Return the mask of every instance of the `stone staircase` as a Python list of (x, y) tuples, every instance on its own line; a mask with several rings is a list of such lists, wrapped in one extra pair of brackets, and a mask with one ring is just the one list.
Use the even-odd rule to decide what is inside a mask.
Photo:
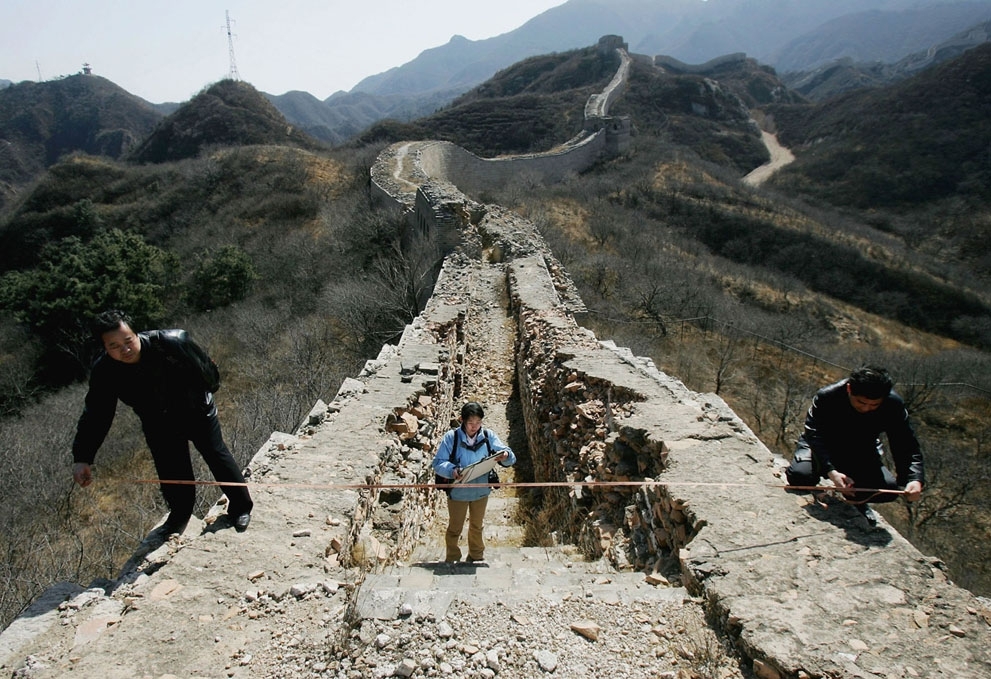
[(630, 604), (636, 601), (680, 605), (689, 595), (683, 587), (673, 587), (663, 582), (651, 584), (643, 572), (619, 572), (605, 559), (588, 561), (572, 545), (557, 545), (545, 547), (523, 546), (525, 529), (518, 521), (519, 499), (508, 496), (509, 490), (495, 490), (489, 501), (485, 524), (486, 558), (485, 562), (449, 564), (443, 561), (443, 520), (424, 532), (431, 541), (419, 544), (408, 562), (393, 565), (366, 576), (357, 598), (356, 617), (365, 620), (392, 620), (404, 616), (444, 618), (452, 604), (459, 602), (478, 608), (496, 605), (510, 595), (514, 598), (539, 596), (550, 601), (581, 600), (603, 604)]

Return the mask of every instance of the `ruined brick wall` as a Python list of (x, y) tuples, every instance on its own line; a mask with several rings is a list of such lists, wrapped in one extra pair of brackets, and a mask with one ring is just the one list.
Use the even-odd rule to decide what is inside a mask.
[[(535, 481), (623, 482), (659, 476), (665, 468), (668, 449), (664, 441), (648, 429), (631, 423), (636, 404), (650, 397), (648, 393), (574, 367), (569, 362), (578, 355), (593, 356), (593, 360), (605, 366), (617, 359), (588, 331), (580, 327), (558, 298), (543, 259), (532, 257), (515, 261), (509, 268), (512, 309), (518, 328), (516, 359), (520, 393)], [(544, 516), (560, 540), (579, 544), (590, 557), (606, 556), (619, 568), (649, 569), (678, 552), (694, 535), (693, 519), (684, 502), (659, 486), (642, 488), (605, 486), (577, 489), (570, 487), (549, 488), (545, 491)]]

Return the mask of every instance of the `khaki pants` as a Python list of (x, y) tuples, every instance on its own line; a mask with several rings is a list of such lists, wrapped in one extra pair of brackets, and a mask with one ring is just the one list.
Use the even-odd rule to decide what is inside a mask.
[(468, 539), (468, 557), (474, 560), (484, 560), (484, 544), (482, 535), (484, 515), (486, 510), (488, 496), (469, 502), (448, 499), (449, 524), (445, 534), (446, 552), (446, 561), (460, 561), (462, 554), (458, 543), (467, 516), (469, 520)]

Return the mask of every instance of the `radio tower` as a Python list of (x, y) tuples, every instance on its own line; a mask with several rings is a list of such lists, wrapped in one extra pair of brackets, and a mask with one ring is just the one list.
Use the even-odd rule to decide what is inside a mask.
[(228, 79), (236, 81), (241, 80), (237, 69), (235, 58), (233, 42), (233, 36), (231, 30), (231, 20), (229, 14), (229, 10), (226, 10), (226, 27), (228, 39), (229, 53), (229, 68)]

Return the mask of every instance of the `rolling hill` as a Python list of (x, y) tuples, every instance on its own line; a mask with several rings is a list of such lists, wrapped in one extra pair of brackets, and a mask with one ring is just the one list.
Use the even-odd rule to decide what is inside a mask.
[(986, 43), (893, 86), (847, 93), (817, 105), (781, 105), (768, 107), (778, 127), (780, 139), (796, 153), (797, 161), (773, 179), (773, 185), (786, 192), (796, 191), (826, 203), (874, 213), (874, 223), (944, 262), (964, 262), (977, 278), (973, 288), (984, 291), (991, 274), (991, 262), (986, 215), (991, 204), (991, 169), (988, 162), (991, 134), (991, 43)]
[(150, 133), (161, 117), (148, 103), (134, 96), (102, 77), (90, 75), (74, 75), (62, 79), (41, 83), (23, 82), (0, 90), (0, 212), (19, 187), (31, 181), (67, 153), (79, 152), (121, 159)]

